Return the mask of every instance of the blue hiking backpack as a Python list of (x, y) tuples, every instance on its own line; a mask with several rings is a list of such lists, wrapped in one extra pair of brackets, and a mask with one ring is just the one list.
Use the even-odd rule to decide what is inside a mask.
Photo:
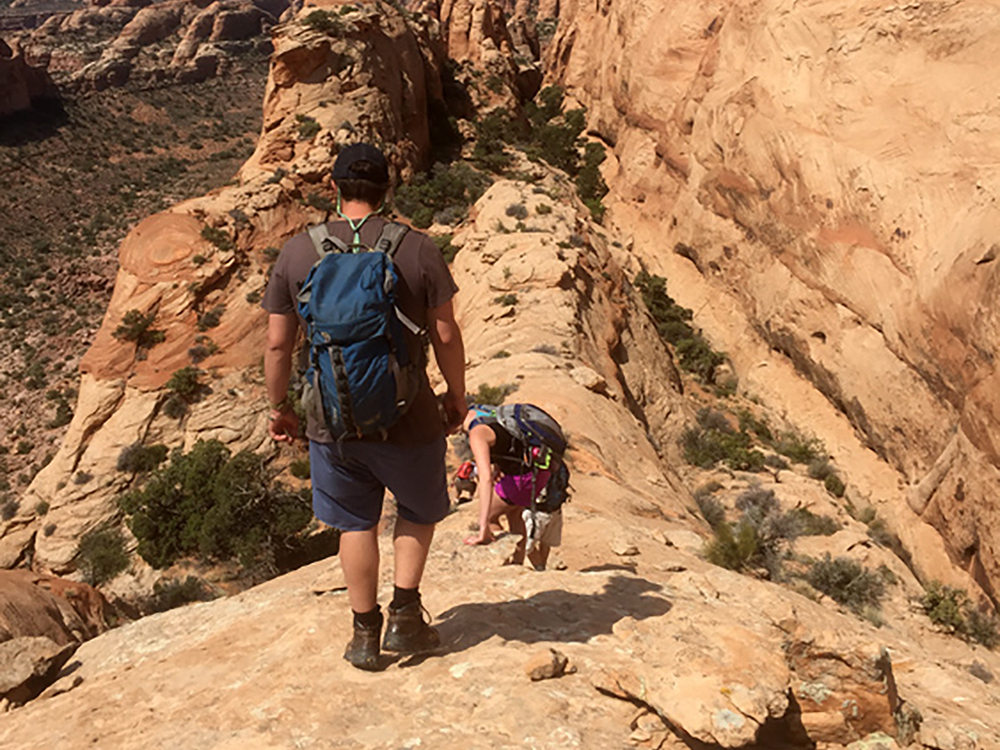
[(308, 229), (319, 258), (309, 273), (298, 296), (298, 310), (306, 325), (309, 359), (303, 402), (307, 412), (322, 417), (335, 440), (382, 435), (409, 409), (425, 376), (425, 349), (422, 341), (411, 345), (407, 337), (426, 334), (397, 308), (395, 296), (397, 277), (392, 259), (408, 229), (404, 225), (390, 222), (385, 224), (373, 249), (358, 244), (350, 245), (329, 233), (326, 223)]

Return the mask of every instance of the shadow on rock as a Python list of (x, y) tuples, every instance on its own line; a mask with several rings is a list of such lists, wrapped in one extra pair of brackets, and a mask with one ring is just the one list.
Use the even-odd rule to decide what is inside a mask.
[(628, 616), (637, 620), (661, 616), (669, 612), (673, 605), (666, 599), (650, 593), (663, 590), (661, 586), (641, 578), (614, 575), (606, 584), (603, 592), (592, 594), (581, 594), (558, 590), (543, 591), (524, 600), (462, 604), (442, 613), (435, 623), (442, 637), (443, 652), (456, 653), (475, 646), (498, 634), (503, 640), (533, 643), (550, 641), (567, 642), (585, 642), (596, 635), (611, 634), (615, 623)]

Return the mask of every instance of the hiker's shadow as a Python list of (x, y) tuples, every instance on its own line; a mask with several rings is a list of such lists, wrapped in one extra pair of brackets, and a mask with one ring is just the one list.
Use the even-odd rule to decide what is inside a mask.
[(665, 615), (673, 607), (669, 601), (655, 593), (662, 590), (661, 586), (639, 577), (615, 576), (607, 581), (603, 591), (592, 594), (581, 594), (560, 590), (543, 591), (526, 599), (458, 605), (440, 615), (436, 623), (442, 639), (444, 653), (456, 653), (472, 647), (496, 635), (508, 641), (531, 643), (554, 641), (561, 642), (585, 642), (596, 635), (611, 634), (613, 625), (625, 617), (643, 619)]

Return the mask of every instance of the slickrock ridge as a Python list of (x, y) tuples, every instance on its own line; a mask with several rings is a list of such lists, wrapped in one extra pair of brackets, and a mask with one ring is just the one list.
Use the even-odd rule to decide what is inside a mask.
[[(613, 189), (612, 227), (634, 239), (634, 251), (671, 280), (671, 293), (685, 306), (699, 310), (701, 326), (734, 360), (744, 388), (796, 419), (801, 415), (828, 444), (851, 482), (865, 488), (932, 573), (941, 554), (929, 551), (913, 530), (929, 523), (947, 539), (947, 556), (998, 602), (1000, 531), (994, 488), (999, 474), (995, 304), (999, 175), (995, 160), (994, 86), (1000, 58), (995, 47), (1000, 21), (991, 2), (873, 6), (857, 3), (790, 4), (775, 1), (671, 4), (657, 9), (623, 0), (597, 10), (582, 3), (565, 8), (548, 60), (556, 77), (588, 108), (590, 126), (612, 151), (605, 175)], [(823, 395), (828, 405), (775, 383), (802, 377)], [(904, 486), (897, 488), (889, 473), (872, 485), (876, 455), (893, 466)]]

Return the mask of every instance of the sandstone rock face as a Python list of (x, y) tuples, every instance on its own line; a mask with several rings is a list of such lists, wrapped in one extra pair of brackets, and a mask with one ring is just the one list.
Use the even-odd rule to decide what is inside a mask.
[[(947, 556), (974, 577), (996, 603), (1000, 574), (998, 506), (992, 490), (998, 478), (1000, 424), (994, 355), (999, 340), (992, 301), (997, 272), (1000, 172), (995, 163), (995, 113), (987, 108), (1000, 63), (995, 44), (1000, 22), (992, 3), (874, 7), (862, 3), (694, 2), (658, 7), (621, 1), (597, 8), (580, 4), (565, 9), (549, 57), (554, 73), (589, 110), (590, 125), (611, 148), (606, 176), (614, 192), (613, 222), (618, 232), (635, 239), (635, 250), (671, 280), (671, 293), (685, 306), (704, 311), (699, 323), (736, 364), (745, 390), (763, 396), (791, 418), (802, 417), (858, 477), (880, 473), (871, 459), (885, 460), (910, 490), (897, 488), (889, 473), (869, 488), (910, 542), (918, 545), (921, 524), (930, 523), (947, 538)], [(944, 559), (924, 569), (927, 578), (943, 576)], [(815, 400), (796, 379), (823, 395)]]
[(56, 96), (55, 88), (46, 73), (27, 64), (22, 55), (14, 53), (10, 46), (0, 39), (0, 117), (31, 108), (33, 100)]

